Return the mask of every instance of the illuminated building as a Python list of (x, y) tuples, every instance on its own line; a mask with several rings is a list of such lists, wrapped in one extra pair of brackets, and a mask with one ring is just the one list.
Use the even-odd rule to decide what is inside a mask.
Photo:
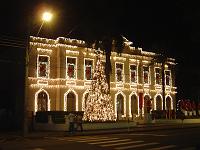
[[(91, 83), (93, 70), (96, 63), (96, 59), (95, 50), (91, 48), (87, 48), (85, 42), (81, 40), (72, 39), (61, 37), (54, 39), (50, 39), (35, 37), (30, 37), (30, 42), (28, 83), (27, 87), (28, 89), (27, 96), (28, 104), (27, 109), (34, 112), (41, 111), (84, 111), (85, 107), (85, 100), (88, 94)], [(139, 116), (140, 112), (143, 116), (146, 111), (146, 101), (151, 100), (152, 106), (152, 110), (163, 110), (163, 103), (166, 110), (174, 110), (176, 105), (175, 68), (175, 59), (169, 57), (165, 62), (165, 82), (165, 96), (163, 99), (162, 72), (162, 64), (159, 62), (155, 62), (154, 58), (156, 54), (152, 52), (143, 51), (142, 48), (136, 48), (131, 46), (132, 42), (126, 41), (123, 53), (120, 55), (113, 51), (111, 54), (111, 60), (112, 70), (110, 86), (110, 94), (113, 104), (115, 115), (120, 119), (135, 116)], [(101, 54), (101, 58), (105, 63), (105, 56)]]

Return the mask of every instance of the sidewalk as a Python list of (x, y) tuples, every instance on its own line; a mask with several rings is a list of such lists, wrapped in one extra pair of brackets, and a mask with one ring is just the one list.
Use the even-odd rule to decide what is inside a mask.
[(81, 136), (87, 135), (112, 134), (121, 133), (140, 132), (145, 132), (157, 130), (170, 130), (175, 129), (194, 128), (200, 128), (200, 124), (160, 124), (140, 124), (135, 127), (127, 128), (115, 129), (97, 130), (90, 130), (81, 132), (79, 131), (76, 132), (72, 135), (71, 136), (68, 132), (60, 131), (33, 131), (24, 136), (19, 132), (7, 132), (1, 133), (0, 131), (0, 143), (2, 142), (19, 139), (28, 138), (36, 138), (53, 137), (57, 137), (74, 136), (78, 136), (83, 135)]

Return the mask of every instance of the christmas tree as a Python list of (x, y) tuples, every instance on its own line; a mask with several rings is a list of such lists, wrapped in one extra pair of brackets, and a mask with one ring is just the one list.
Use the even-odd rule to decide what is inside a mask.
[(106, 75), (105, 77), (104, 67), (101, 60), (100, 59), (100, 53), (99, 49), (96, 53), (96, 56), (97, 60), (93, 75), (93, 78), (89, 92), (88, 98), (86, 100), (86, 106), (83, 118), (83, 120), (90, 121), (90, 122), (97, 121), (103, 122), (108, 121), (115, 121), (116, 119), (116, 117), (114, 111), (113, 105), (110, 94), (109, 93), (108, 85), (106, 81)]

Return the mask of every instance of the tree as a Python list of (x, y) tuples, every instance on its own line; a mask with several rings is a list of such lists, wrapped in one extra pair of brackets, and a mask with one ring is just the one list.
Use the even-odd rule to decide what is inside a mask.
[(102, 62), (100, 59), (100, 51), (99, 49), (96, 53), (96, 57), (97, 61), (95, 67), (95, 69), (93, 75), (93, 79), (91, 84), (91, 88), (90, 88), (88, 97), (86, 101), (86, 106), (83, 118), (84, 120), (93, 122), (94, 121), (114, 121), (116, 120), (116, 116), (115, 116), (113, 104), (109, 93), (108, 85), (106, 81), (106, 78), (104, 70), (104, 65), (103, 67)]
[[(125, 45), (124, 44), (124, 39), (122, 35), (113, 35), (113, 36), (109, 34), (105, 36), (97, 38), (96, 40), (92, 40), (90, 39), (86, 40), (86, 45), (87, 47), (91, 47), (95, 48), (96, 49), (100, 48), (105, 53), (106, 57), (106, 63), (105, 70), (106, 80), (108, 84), (108, 92), (110, 92), (110, 75), (112, 72), (112, 68), (110, 59), (111, 53), (112, 51), (116, 51), (119, 55), (121, 54), (123, 50)], [(94, 44), (94, 47), (93, 46)]]

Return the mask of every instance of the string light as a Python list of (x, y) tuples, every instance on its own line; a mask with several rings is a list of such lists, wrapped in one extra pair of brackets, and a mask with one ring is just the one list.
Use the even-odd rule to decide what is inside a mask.
[[(43, 56), (48, 57), (47, 70), (48, 74), (46, 78), (39, 77), (38, 72), (38, 67), (36, 70), (36, 77), (28, 77), (30, 87), (36, 89), (64, 89), (71, 88), (75, 91), (76, 90), (86, 90), (90, 87), (93, 80), (86, 80), (84, 75), (83, 79), (77, 79), (77, 60), (80, 57), (85, 57), (87, 56), (93, 60), (96, 56), (94, 53), (96, 49), (90, 48), (85, 48), (85, 41), (60, 37), (56, 39), (49, 39), (37, 37), (32, 37), (31, 35), (30, 44), (32, 46), (36, 49), (39, 55), (37, 56)], [(122, 76), (123, 80), (119, 82), (115, 82), (117, 81), (116, 77), (114, 82), (111, 82), (111, 92), (115, 92), (120, 93), (119, 91), (128, 92), (132, 93), (133, 91), (137, 93), (140, 92), (145, 92), (148, 94), (153, 93), (158, 94), (162, 93), (162, 85), (154, 85), (154, 88), (151, 88), (150, 82), (146, 84), (142, 84), (138, 83), (138, 69), (140, 64), (144, 65), (148, 65), (152, 61), (152, 57), (156, 55), (155, 53), (143, 51), (142, 48), (137, 48), (127, 45), (131, 51), (131, 53), (123, 53), (119, 56), (116, 52), (111, 52), (111, 55), (110, 59), (114, 61), (118, 61), (117, 63), (123, 64)], [(67, 77), (65, 78), (50, 78), (50, 68), (53, 66), (50, 66), (50, 56), (54, 52), (60, 48), (64, 48), (66, 55), (70, 57), (74, 55), (76, 56), (75, 73), (75, 78), (72, 80)], [(130, 82), (125, 82), (125, 77), (124, 68), (127, 62), (131, 65), (136, 65), (137, 69), (136, 70), (137, 83)], [(177, 87), (172, 86), (171, 83), (172, 83), (171, 72), (170, 73), (170, 85), (166, 85), (166, 94), (168, 94), (172, 100), (172, 94), (173, 96), (177, 93), (176, 91)], [(168, 58), (167, 65), (176, 65), (175, 61), (176, 60), (172, 58)], [(106, 57), (102, 54), (98, 54), (102, 61), (105, 61)], [(138, 50), (141, 55), (136, 54), (132, 54), (134, 50)], [(162, 65), (159, 63), (155, 63), (155, 66), (159, 67)], [(50, 111), (50, 100), (48, 104), (48, 108)], [(129, 70), (128, 76), (130, 79), (130, 68)], [(130, 117), (130, 104), (128, 110)], [(84, 66), (81, 70), (85, 70), (85, 63)], [(126, 102), (125, 93), (124, 96), (121, 92)], [(114, 105), (116, 105), (116, 95), (115, 100)], [(79, 104), (76, 104), (77, 109)], [(131, 95), (129, 94), (129, 100)], [(126, 116), (126, 110), (124, 117)], [(116, 117), (116, 111), (114, 108), (115, 112)], [(102, 120), (104, 119), (100, 117)], [(150, 70), (149, 75), (150, 77)], [(91, 65), (94, 66), (94, 64)], [(82, 104), (83, 106), (83, 101)]]
[(84, 120), (92, 122), (97, 121), (103, 121), (101, 122), (108, 121), (114, 121), (116, 120), (116, 116), (114, 112), (113, 104), (111, 98), (111, 97), (108, 93), (108, 85), (106, 82), (106, 78), (104, 70), (104, 65), (103, 67), (102, 62), (100, 59), (100, 55), (98, 51), (96, 55), (97, 59), (97, 60), (95, 68), (93, 75), (93, 79), (88, 93), (88, 96), (85, 103), (86, 105), (84, 110), (84, 114), (83, 118)]
[(37, 51), (40, 53), (48, 53), (46, 54), (51, 55), (52, 51), (52, 49), (47, 49), (41, 48), (37, 48)]
[(78, 51), (66, 50), (66, 54), (77, 55), (79, 55), (79, 52)]

